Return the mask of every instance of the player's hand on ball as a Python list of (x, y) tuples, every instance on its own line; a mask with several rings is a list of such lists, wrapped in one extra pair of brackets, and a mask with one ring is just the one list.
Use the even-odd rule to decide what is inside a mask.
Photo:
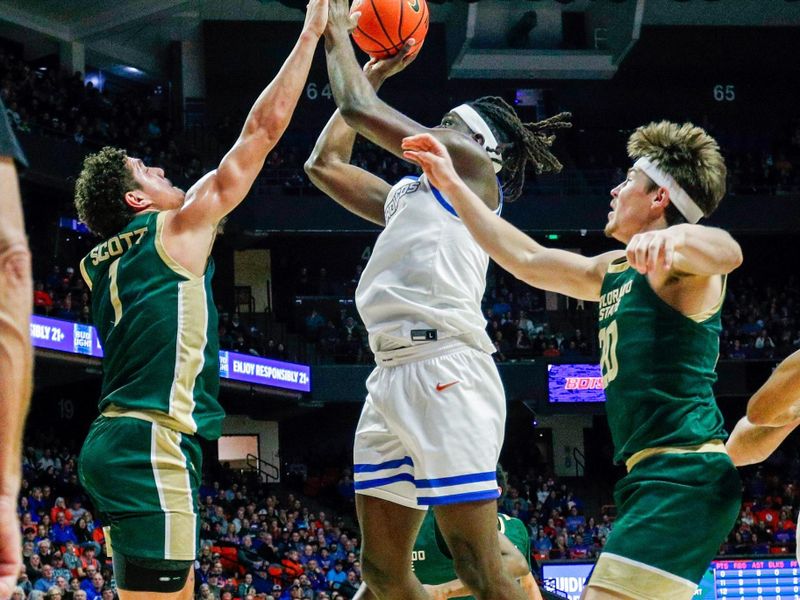
[(432, 184), (438, 188), (445, 188), (449, 184), (458, 180), (458, 176), (454, 168), (451, 157), (443, 144), (430, 134), (425, 133), (404, 138), (401, 146), (404, 151), (404, 157), (408, 160), (415, 163), (421, 167)]
[(361, 14), (357, 9), (363, 0), (354, 0), (352, 14), (348, 0), (329, 0), (328, 19), (326, 31), (332, 28), (342, 29), (349, 32), (355, 29), (358, 23), (358, 20)]
[(677, 237), (674, 231), (668, 228), (663, 230), (646, 232), (634, 235), (626, 247), (626, 253), (629, 264), (641, 274), (651, 273), (659, 269), (671, 269), (675, 256)]
[(328, 20), (329, 0), (309, 0), (306, 9), (306, 14), (304, 26), (306, 30), (314, 33), (315, 35), (320, 36), (324, 33)]
[(410, 54), (416, 43), (414, 39), (410, 38), (399, 52), (395, 55), (389, 58), (381, 59), (372, 58), (364, 67), (364, 72), (370, 80), (380, 83), (403, 70), (414, 61), (418, 53)]

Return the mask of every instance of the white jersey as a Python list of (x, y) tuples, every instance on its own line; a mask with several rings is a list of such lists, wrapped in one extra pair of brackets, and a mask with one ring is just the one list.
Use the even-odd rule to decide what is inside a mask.
[(436, 339), (459, 338), (474, 347), (493, 354), (495, 349), (485, 330), (486, 322), (481, 311), (481, 300), (485, 291), (489, 257), (473, 238), (451, 205), (423, 176), (405, 177), (392, 187), (384, 204), (386, 228), (378, 238), (369, 261), (361, 277), (355, 296), (357, 307), (369, 334), (370, 347), (375, 352), (391, 350), (412, 345), (412, 341), (421, 341), (417, 331), (436, 330)]

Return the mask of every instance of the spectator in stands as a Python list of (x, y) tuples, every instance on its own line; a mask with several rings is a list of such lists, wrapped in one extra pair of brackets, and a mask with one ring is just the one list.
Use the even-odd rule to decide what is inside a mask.
[(41, 576), (34, 583), (34, 589), (39, 591), (46, 592), (52, 587), (56, 585), (56, 581), (53, 572), (53, 567), (48, 564), (43, 564), (41, 572)]

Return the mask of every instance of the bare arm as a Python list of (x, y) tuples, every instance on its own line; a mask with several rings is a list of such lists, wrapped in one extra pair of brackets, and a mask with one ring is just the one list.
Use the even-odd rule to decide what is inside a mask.
[(762, 387), (753, 396), (748, 403), (747, 416), (752, 424), (774, 427), (779, 427), (800, 418), (800, 351), (797, 351), (783, 361), (774, 371)]
[[(0, 424), (0, 538), (0, 597), (9, 597), (16, 583), (21, 564), (20, 549), (20, 532), (16, 512), (16, 503), (21, 480), (21, 454), (23, 434), (31, 396), (33, 356), (29, 333), (29, 327), (32, 304), (31, 259), (26, 238), (15, 163), (11, 157), (4, 156), (0, 158), (0, 253)], [(5, 121), (5, 110), (0, 102), (1, 118)]]
[(260, 95), (249, 112), (242, 131), (234, 145), (223, 158), (218, 168), (201, 179), (188, 193), (186, 202), (174, 218), (175, 224), (179, 229), (188, 228), (213, 227), (243, 200), (263, 167), (266, 157), (278, 142), (289, 124), (310, 69), (315, 49), (327, 18), (327, 0), (311, 0), (308, 6), (305, 24), (297, 42), (277, 75)]
[(482, 147), (462, 133), (443, 129), (428, 129), (383, 102), (378, 96), (357, 62), (348, 31), (353, 25), (349, 15), (349, 4), (347, 0), (331, 0), (329, 20), (325, 33), (325, 45), (329, 78), (333, 95), (341, 115), (350, 127), (374, 143), (399, 157), (403, 157), (401, 145), (404, 137), (421, 133), (428, 133), (435, 136), (448, 148), (457, 171), (462, 174), (468, 186), (492, 206), (497, 206), (497, 187), (491, 160)]
[(786, 359), (779, 365), (761, 388), (753, 395), (748, 404), (747, 415), (738, 422), (726, 445), (734, 464), (741, 465), (757, 463), (766, 459), (800, 423), (800, 350)]
[(775, 427), (759, 425), (755, 425), (745, 416), (738, 422), (726, 443), (726, 448), (731, 459), (736, 466), (742, 466), (759, 463), (767, 459), (800, 423), (800, 419), (792, 421), (784, 425)]
[(405, 156), (423, 167), (427, 176), (454, 206), (459, 216), (477, 242), (499, 265), (519, 279), (535, 287), (558, 292), (577, 298), (595, 301), (599, 299), (603, 278), (611, 261), (622, 256), (622, 251), (609, 252), (595, 257), (587, 257), (563, 250), (544, 247), (490, 210), (463, 181), (454, 169), (448, 153), (442, 144), (429, 135), (424, 134), (405, 139), (403, 147), (407, 150)]
[[(384, 205), (388, 193), (391, 187), (386, 181), (356, 166), (349, 164), (353, 146), (357, 133), (346, 122), (337, 109), (323, 130), (315, 145), (311, 155), (304, 165), (305, 170), (314, 185), (351, 212), (367, 220), (382, 226), (385, 224)], [(407, 54), (412, 46), (408, 46), (394, 57), (380, 61), (372, 60), (363, 68), (372, 88), (377, 91), (386, 79), (400, 71), (413, 61), (414, 56), (406, 59)]]

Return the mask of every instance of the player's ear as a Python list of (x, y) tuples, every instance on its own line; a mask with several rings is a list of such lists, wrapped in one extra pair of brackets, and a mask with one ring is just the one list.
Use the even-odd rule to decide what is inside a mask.
[(152, 206), (152, 200), (141, 190), (132, 190), (125, 193), (124, 199), (127, 205), (137, 212), (144, 210)]

